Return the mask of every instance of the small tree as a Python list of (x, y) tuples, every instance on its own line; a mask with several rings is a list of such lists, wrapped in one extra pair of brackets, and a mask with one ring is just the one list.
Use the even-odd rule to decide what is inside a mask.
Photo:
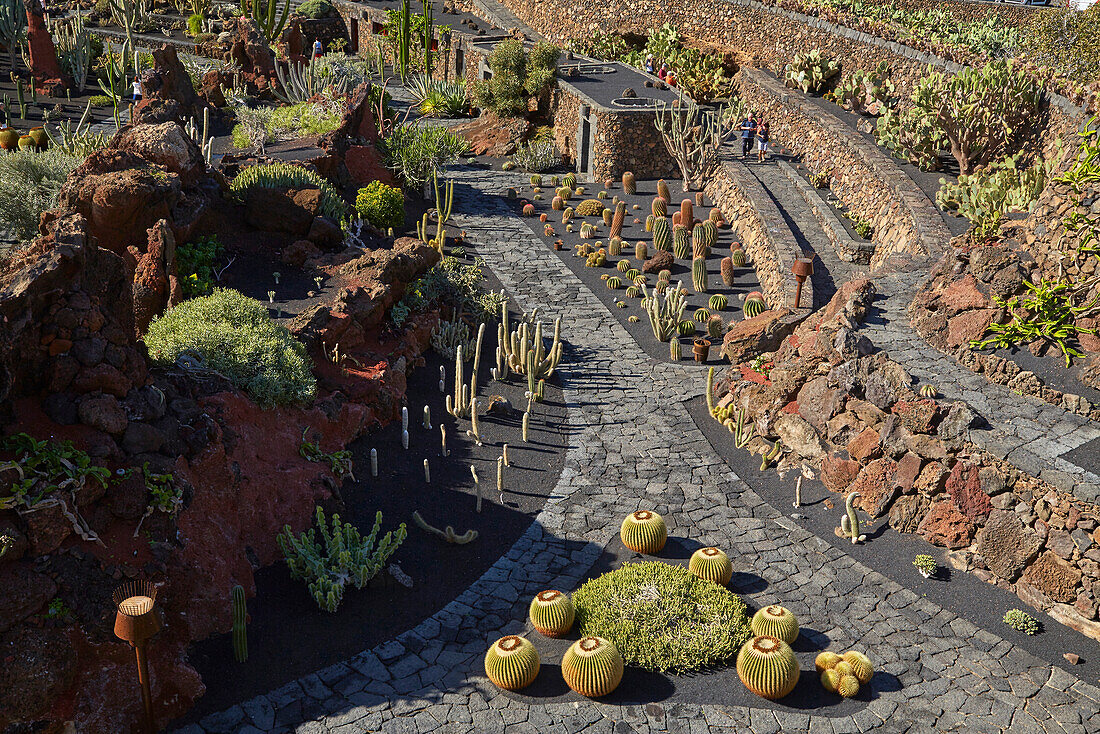
[(488, 62), (492, 75), (490, 79), (477, 81), (474, 92), (479, 105), (503, 117), (512, 117), (526, 114), (528, 110), (528, 100), (532, 97), (542, 99), (554, 79), (560, 49), (549, 42), (540, 42), (533, 47), (529, 54), (525, 52), (523, 45), (518, 39), (508, 39), (498, 44), (489, 56)]
[(713, 172), (718, 162), (720, 149), (736, 131), (735, 124), (745, 105), (739, 100), (736, 105), (729, 104), (714, 111), (705, 110), (693, 101), (682, 96), (671, 106), (661, 104), (656, 111), (655, 124), (669, 153), (676, 162), (679, 168), (685, 192), (693, 188), (702, 188), (703, 183)]

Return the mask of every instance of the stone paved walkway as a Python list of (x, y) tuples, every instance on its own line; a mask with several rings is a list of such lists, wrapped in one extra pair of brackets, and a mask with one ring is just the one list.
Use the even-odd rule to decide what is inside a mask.
[[(572, 427), (566, 466), (553, 496), (528, 532), (458, 600), (393, 641), (180, 730), (188, 734), (208, 732), (558, 732), (832, 732), (1100, 732), (1100, 690), (1041, 661), (861, 565), (778, 514), (726, 467), (688, 417), (682, 402), (703, 392), (703, 373), (694, 367), (651, 362), (593, 294), (555, 258), (497, 196), (507, 186), (522, 185), (523, 176), (460, 168), (456, 173), (456, 219), (521, 308), (539, 307), (548, 318), (561, 313), (569, 349), (562, 374)], [(528, 705), (491, 687), (483, 677), (482, 660), (486, 647), (500, 634), (524, 631), (529, 597), (543, 588), (573, 589), (615, 533), (623, 515), (639, 507), (654, 508), (667, 517), (671, 532), (729, 550), (738, 571), (761, 577), (769, 586), (756, 602), (782, 602), (839, 648), (867, 649), (892, 685), (880, 686), (873, 701), (854, 716), (832, 718), (794, 710), (680, 704), (672, 700), (644, 706), (622, 706), (586, 701)], [(876, 338), (902, 356), (922, 357), (917, 344), (900, 339), (893, 321), (878, 326)], [(884, 315), (896, 318), (889, 299)]]

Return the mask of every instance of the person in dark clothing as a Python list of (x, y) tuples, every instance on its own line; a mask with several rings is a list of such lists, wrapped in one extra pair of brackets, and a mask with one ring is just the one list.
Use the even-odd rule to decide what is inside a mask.
[(742, 152), (741, 156), (742, 160), (747, 156), (752, 149), (756, 134), (757, 128), (757, 122), (754, 114), (750, 113), (749, 117), (742, 121), (740, 128), (742, 141)]

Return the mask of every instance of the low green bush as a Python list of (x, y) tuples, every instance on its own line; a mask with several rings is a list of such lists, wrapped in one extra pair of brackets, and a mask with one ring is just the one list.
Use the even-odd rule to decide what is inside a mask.
[(400, 188), (389, 186), (379, 181), (375, 180), (359, 190), (356, 199), (356, 211), (360, 217), (384, 232), (389, 228), (400, 230), (404, 223), (404, 195)]
[(195, 13), (188, 18), (188, 32), (193, 38), (203, 32), (203, 23), (204, 19), (201, 14)]
[(746, 605), (739, 597), (718, 584), (698, 578), (684, 568), (660, 562), (629, 563), (586, 583), (571, 596), (576, 612), (576, 630), (582, 636), (601, 636), (613, 642), (622, 654), (625, 662), (648, 670), (667, 671), (691, 671), (727, 660), (752, 636)]
[(306, 0), (295, 10), (298, 14), (306, 18), (315, 19), (334, 17), (338, 14), (336, 8), (327, 0)]
[(217, 237), (212, 235), (179, 245), (176, 250), (178, 274), (185, 297), (190, 298), (209, 294), (213, 288), (215, 281), (214, 265), (221, 253), (223, 248)]
[(381, 142), (381, 148), (387, 160), (387, 166), (401, 177), (410, 187), (418, 188), (431, 179), (433, 172), (454, 161), (469, 150), (469, 144), (466, 139), (440, 126), (407, 123), (396, 126)]
[(283, 162), (251, 166), (244, 169), (233, 179), (230, 188), (235, 195), (242, 196), (249, 188), (258, 187), (276, 189), (284, 189), (300, 187), (318, 187), (321, 191), (320, 213), (335, 222), (342, 222), (346, 212), (346, 205), (337, 190), (326, 180), (318, 174), (306, 168)]
[(81, 163), (81, 158), (66, 154), (61, 148), (51, 148), (45, 151), (20, 150), (0, 155), (0, 225), (22, 240), (30, 240), (37, 233), (40, 214), (56, 205), (59, 191), (71, 171)]
[(480, 321), (491, 321), (499, 315), (503, 296), (498, 293), (485, 290), (481, 284), (483, 260), (477, 257), (471, 265), (464, 265), (454, 257), (444, 257), (439, 263), (407, 287), (404, 296), (391, 310), (391, 318), (396, 326), (401, 327), (412, 312), (422, 310), (435, 303), (444, 303)]
[(218, 372), (264, 407), (307, 402), (314, 396), (316, 383), (311, 371), (312, 365), (304, 347), (286, 328), (276, 324), (263, 304), (234, 290), (218, 288), (207, 296), (186, 301), (168, 311), (150, 324), (145, 340), (152, 360), (161, 365), (173, 365), (181, 354), (188, 353), (201, 358), (203, 367)]
[(89, 101), (93, 107), (111, 107), (114, 105), (111, 97), (107, 95), (92, 95), (89, 99)]

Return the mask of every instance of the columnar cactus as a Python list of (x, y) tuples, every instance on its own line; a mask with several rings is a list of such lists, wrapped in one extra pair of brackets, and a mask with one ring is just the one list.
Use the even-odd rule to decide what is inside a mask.
[(640, 241), (636, 244), (635, 251), (635, 258), (639, 261), (644, 262), (648, 257), (648, 249), (645, 242)]
[(667, 200), (659, 196), (653, 199), (651, 206), (651, 210), (654, 217), (658, 218), (667, 217), (667, 207), (668, 203)]
[(735, 278), (734, 266), (731, 257), (726, 257), (721, 260), (720, 268), (721, 278), (725, 286), (733, 286)]
[(704, 230), (705, 242), (708, 249), (712, 249), (716, 246), (718, 234), (718, 229), (716, 224), (709, 219), (708, 219), (701, 224)]
[(667, 540), (667, 527), (662, 517), (654, 511), (640, 510), (632, 513), (625, 518), (620, 528), (620, 538), (626, 547), (636, 552), (651, 555), (658, 553), (662, 550)]
[(242, 663), (246, 661), (248, 657), (247, 634), (247, 608), (244, 589), (241, 585), (235, 585), (231, 593), (233, 621), (232, 632), (234, 655), (237, 662)]
[(613, 256), (621, 256), (622, 240), (618, 237), (610, 237), (608, 248), (609, 254)]
[(686, 198), (682, 200), (680, 209), (681, 217), (681, 224), (689, 228), (691, 228), (694, 224), (693, 206), (691, 200)]
[(704, 580), (711, 581), (723, 586), (728, 585), (733, 573), (732, 564), (727, 554), (717, 548), (710, 547), (699, 549), (690, 557), (688, 570), (694, 575)]
[(624, 673), (624, 663), (621, 655), (613, 643), (601, 637), (589, 636), (579, 640), (570, 647), (563, 657), (561, 667), (563, 678), (570, 688), (581, 695), (591, 698), (606, 696), (615, 690), (621, 681)]
[(664, 180), (665, 179), (660, 179), (657, 184), (657, 190), (658, 196), (662, 197), (667, 202), (671, 203), (671, 196), (669, 188)]
[[(445, 405), (448, 413), (456, 417), (471, 417), (477, 392), (477, 384), (483, 338), (486, 324), (482, 323), (478, 330), (473, 367), (469, 385), (464, 382), (464, 371), (463, 344), (458, 344), (455, 349), (456, 354), (454, 372), (455, 378), (453, 395), (447, 395)], [(503, 308), (507, 310), (506, 303)]]
[(703, 208), (705, 200), (704, 192), (700, 191), (696, 192), (695, 199), (695, 203), (697, 207)]
[(560, 638), (567, 634), (573, 626), (575, 615), (575, 609), (569, 597), (565, 594), (556, 590), (547, 590), (539, 593), (533, 598), (529, 608), (529, 617), (533, 627), (541, 634), (547, 637)]
[(708, 288), (707, 278), (706, 261), (704, 257), (695, 257), (692, 263), (692, 275), (693, 287), (697, 293), (705, 293)]
[(534, 682), (538, 675), (540, 667), (540, 658), (536, 647), (527, 639), (514, 635), (508, 635), (497, 640), (487, 651), (484, 662), (485, 672), (492, 683), (505, 690), (520, 690)]
[(722, 317), (718, 315), (711, 315), (706, 324), (707, 337), (714, 342), (722, 339), (725, 332), (725, 326)]
[(602, 212), (602, 216), (605, 226), (611, 226), (614, 218), (612, 210), (608, 209), (604, 209)]
[(841, 517), (840, 537), (850, 538), (852, 544), (856, 544), (865, 540), (866, 536), (860, 534), (860, 524), (857, 512), (854, 504), (855, 500), (861, 496), (859, 492), (851, 492), (846, 499), (846, 514)]
[(645, 230), (647, 233), (653, 231), (653, 227), (656, 217), (652, 214), (647, 215), (645, 222)]
[(681, 344), (678, 338), (674, 336), (669, 340), (670, 348), (670, 360), (674, 362), (678, 362), (682, 360), (682, 349)]
[(543, 339), (542, 320), (537, 321), (537, 308), (529, 316), (526, 312), (521, 316), (519, 324), (515, 330), (509, 330), (509, 316), (507, 303), (503, 303), (501, 308), (502, 318), (498, 328), (497, 375), (507, 376), (509, 370), (527, 377), (529, 392), (535, 393), (537, 381), (552, 377), (561, 360), (564, 346), (561, 341), (561, 317), (555, 318), (553, 336), (548, 349)]
[(626, 214), (626, 204), (620, 201), (615, 207), (614, 214), (610, 223), (610, 237), (620, 237)]
[(643, 301), (655, 338), (661, 341), (669, 341), (675, 334), (686, 306), (686, 296), (682, 287), (666, 288), (662, 295), (659, 283), (656, 289), (661, 298), (655, 297), (650, 298), (643, 287), (644, 296)]
[(744, 314), (747, 319), (756, 317), (763, 313), (767, 308), (764, 298), (758, 294), (749, 294), (746, 298), (743, 307)]
[(708, 301), (708, 305), (711, 311), (722, 311), (728, 306), (728, 298), (722, 294), (713, 294)]
[(671, 230), (668, 219), (662, 216), (658, 216), (654, 221), (653, 230), (653, 242), (655, 250), (660, 251), (672, 251), (672, 237)]
[(636, 181), (632, 172), (627, 171), (622, 174), (622, 183), (623, 189), (626, 194), (633, 195), (636, 193)]
[(692, 242), (692, 254), (693, 258), (707, 257), (709, 247), (707, 243), (707, 237), (705, 229), (701, 223), (692, 228), (691, 236)]
[(687, 227), (682, 224), (678, 224), (673, 226), (673, 237), (674, 241), (673, 248), (674, 256), (678, 259), (687, 259), (691, 257), (691, 239), (690, 232)]
[(736, 668), (742, 683), (753, 693), (769, 700), (776, 700), (789, 694), (797, 684), (800, 674), (798, 662), (791, 647), (785, 642), (777, 638), (769, 636), (757, 636), (746, 643), (738, 654)]
[(751, 627), (754, 634), (771, 636), (779, 639), (792, 645), (799, 635), (799, 625), (796, 616), (785, 608), (779, 605), (771, 605), (758, 610), (751, 620)]

